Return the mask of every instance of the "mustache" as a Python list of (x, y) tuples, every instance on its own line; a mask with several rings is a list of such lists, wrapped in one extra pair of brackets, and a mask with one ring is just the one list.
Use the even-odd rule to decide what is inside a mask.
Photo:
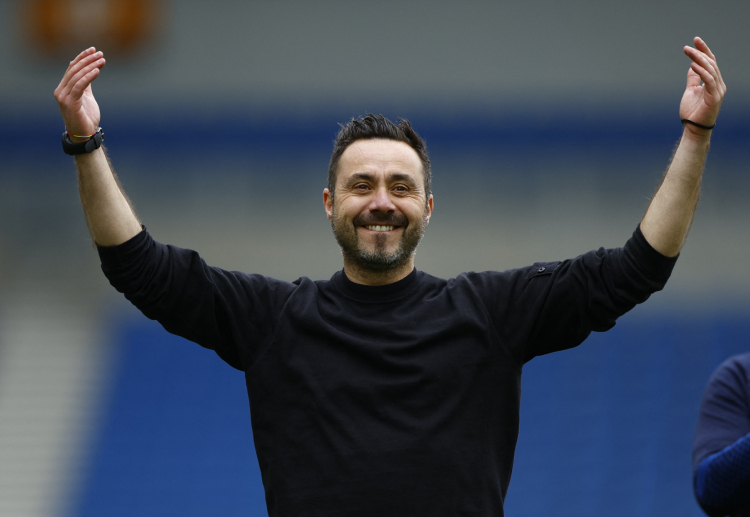
[(372, 214), (360, 214), (353, 219), (353, 223), (355, 226), (376, 225), (384, 225), (405, 227), (408, 226), (408, 220), (405, 215), (392, 213), (378, 215)]

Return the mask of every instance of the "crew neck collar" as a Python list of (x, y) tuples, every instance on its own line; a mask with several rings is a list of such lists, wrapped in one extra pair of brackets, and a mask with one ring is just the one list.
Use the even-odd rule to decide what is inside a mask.
[(393, 300), (402, 297), (409, 293), (416, 281), (417, 275), (416, 267), (411, 273), (402, 279), (392, 283), (377, 286), (373, 286), (355, 283), (347, 277), (343, 269), (335, 273), (331, 279), (332, 283), (344, 294), (350, 297), (363, 301), (369, 301), (373, 302)]

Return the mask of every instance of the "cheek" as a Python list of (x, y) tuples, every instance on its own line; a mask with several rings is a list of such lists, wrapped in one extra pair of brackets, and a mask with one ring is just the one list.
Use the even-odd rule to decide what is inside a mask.
[(356, 198), (349, 197), (345, 197), (342, 199), (337, 199), (333, 206), (333, 208), (339, 217), (343, 217), (351, 219), (363, 211), (366, 205)]
[(421, 218), (427, 213), (427, 209), (425, 203), (423, 199), (415, 199), (406, 206), (403, 207), (405, 213), (411, 218)]

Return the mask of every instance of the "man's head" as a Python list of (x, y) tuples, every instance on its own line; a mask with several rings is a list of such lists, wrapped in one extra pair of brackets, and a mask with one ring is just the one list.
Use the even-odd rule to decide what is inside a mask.
[(410, 146), (417, 154), (421, 162), (424, 181), (424, 189), (428, 199), (432, 194), (431, 187), (432, 174), (430, 158), (425, 144), (421, 137), (415, 132), (408, 120), (399, 118), (396, 124), (382, 115), (367, 114), (363, 117), (351, 120), (341, 128), (334, 142), (334, 147), (328, 169), (328, 189), (334, 198), (339, 161), (346, 148), (357, 140), (378, 139), (384, 139), (403, 142)]
[(429, 159), (423, 142), (405, 120), (396, 125), (381, 116), (368, 115), (343, 127), (337, 139), (329, 171), (329, 187), (324, 192), (324, 204), (336, 238), (343, 251), (345, 270), (351, 279), (353, 275), (364, 282), (393, 281), (406, 275), (413, 269), (414, 253), (431, 215), (433, 203), (429, 188)]

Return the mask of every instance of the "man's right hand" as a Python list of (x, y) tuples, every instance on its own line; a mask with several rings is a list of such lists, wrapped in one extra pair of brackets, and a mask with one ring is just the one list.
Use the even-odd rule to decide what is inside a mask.
[[(99, 107), (92, 93), (91, 84), (98, 76), (105, 63), (102, 52), (97, 52), (95, 48), (91, 47), (78, 55), (70, 64), (54, 93), (60, 109), (66, 130), (73, 135), (92, 135), (98, 130), (100, 119), (100, 112)], [(71, 136), (71, 141), (78, 142), (87, 140), (89, 138), (76, 138)]]

